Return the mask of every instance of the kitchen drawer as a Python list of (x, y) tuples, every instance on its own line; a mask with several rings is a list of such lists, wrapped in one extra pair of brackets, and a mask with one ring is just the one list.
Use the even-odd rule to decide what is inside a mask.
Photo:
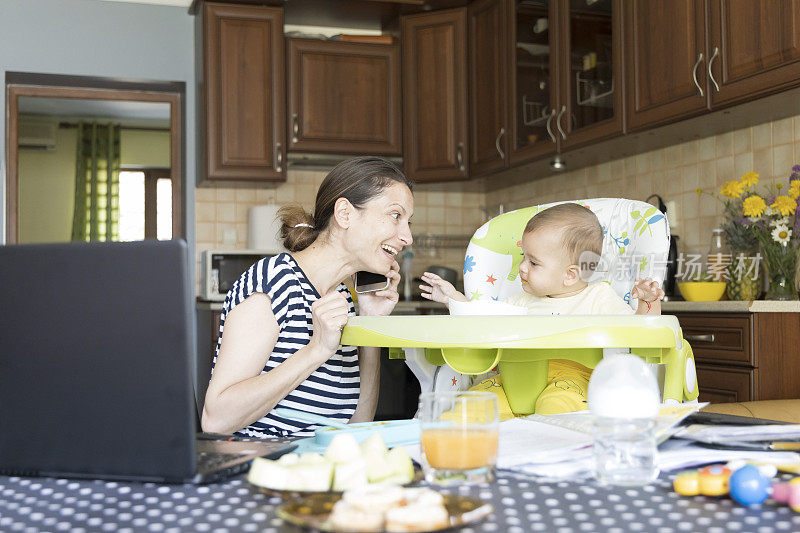
[(743, 368), (720, 367), (708, 365), (697, 364), (696, 369), (699, 388), (699, 402), (722, 403), (752, 401), (756, 396), (754, 388), (756, 377), (756, 370)]
[(753, 351), (751, 347), (751, 314), (689, 313), (676, 313), (683, 333), (683, 338), (689, 342), (692, 348), (697, 363), (723, 363), (736, 365), (755, 366), (755, 360)]

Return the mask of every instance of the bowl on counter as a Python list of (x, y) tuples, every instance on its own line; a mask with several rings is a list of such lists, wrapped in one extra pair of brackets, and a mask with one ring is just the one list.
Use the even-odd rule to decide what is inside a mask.
[(710, 301), (718, 301), (724, 296), (726, 287), (726, 282), (712, 281), (701, 281), (697, 282), (678, 282), (678, 286), (683, 298), (687, 301), (699, 302)]

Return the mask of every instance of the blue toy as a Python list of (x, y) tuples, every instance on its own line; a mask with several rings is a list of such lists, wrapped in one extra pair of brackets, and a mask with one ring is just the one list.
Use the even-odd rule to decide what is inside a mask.
[(770, 492), (770, 480), (759, 471), (758, 467), (749, 464), (743, 466), (732, 473), (729, 479), (729, 491), (732, 498), (739, 503), (743, 505), (761, 504), (768, 496)]

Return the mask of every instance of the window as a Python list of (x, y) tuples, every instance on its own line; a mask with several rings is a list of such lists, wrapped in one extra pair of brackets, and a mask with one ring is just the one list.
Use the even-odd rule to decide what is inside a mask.
[(172, 186), (169, 169), (144, 169), (138, 170), (122, 169), (119, 176), (120, 230), (120, 241), (127, 241), (150, 239), (172, 239)]

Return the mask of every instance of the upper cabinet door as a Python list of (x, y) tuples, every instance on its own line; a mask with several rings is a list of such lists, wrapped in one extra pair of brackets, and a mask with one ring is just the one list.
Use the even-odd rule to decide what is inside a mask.
[(469, 71), (469, 106), (470, 128), (469, 154), (470, 172), (475, 175), (500, 170), (508, 166), (508, 153), (507, 100), (506, 95), (508, 75), (507, 64), (508, 35), (506, 6), (504, 0), (475, 0), (468, 9)]
[(558, 63), (558, 38), (561, 32), (558, 20), (557, 1), (545, 0), (509, 0), (507, 4), (507, 17), (510, 22), (509, 61), (511, 66), (509, 115), (511, 155), (511, 163), (516, 164), (555, 153), (559, 146), (560, 137), (557, 127), (557, 120), (566, 114), (566, 107), (562, 107), (559, 98), (557, 67)]
[(725, 0), (709, 0), (710, 25), (709, 56), (711, 77), (710, 86), (712, 105), (730, 104), (745, 98), (752, 98), (775, 92), (800, 84), (800, 0), (737, 1)]
[(289, 148), (294, 151), (396, 155), (401, 154), (401, 115), (399, 47), (395, 45), (384, 45), (305, 39), (288, 39), (288, 75), (289, 109), (287, 124), (290, 141)]
[(625, 46), (627, 117), (629, 129), (639, 129), (646, 126), (676, 120), (700, 113), (707, 108), (707, 97), (705, 39), (705, 6), (702, 0), (629, 0), (625, 2)]
[(562, 109), (557, 116), (556, 129), (561, 137), (562, 148), (570, 148), (617, 134), (621, 134), (623, 130), (622, 43), (622, 0), (598, 0), (592, 3), (582, 0), (564, 0), (560, 16), (564, 35), (560, 49), (565, 51), (559, 58)]
[(403, 119), (405, 172), (412, 178), (419, 181), (444, 181), (468, 178), (467, 109), (467, 89), (466, 8), (403, 17), (402, 23), (403, 69)]
[(204, 3), (203, 8), (203, 49), (204, 103), (206, 178), (212, 180), (285, 180), (284, 152), (285, 142), (284, 116), (285, 112), (284, 85), (283, 8)]

